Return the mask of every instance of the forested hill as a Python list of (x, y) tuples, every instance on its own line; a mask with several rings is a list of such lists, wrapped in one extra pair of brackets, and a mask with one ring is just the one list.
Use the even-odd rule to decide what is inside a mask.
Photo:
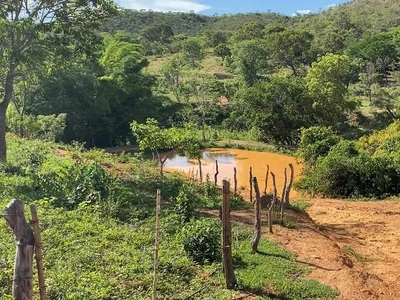
[(352, 28), (358, 31), (359, 34), (370, 33), (383, 32), (389, 29), (400, 25), (400, 6), (398, 0), (353, 0), (348, 3), (335, 7), (319, 13), (301, 16), (289, 17), (270, 12), (261, 13), (257, 12), (253, 13), (244, 13), (232, 15), (208, 16), (192, 13), (176, 13), (172, 12), (166, 13), (151, 11), (140, 11), (124, 9), (114, 18), (102, 28), (106, 31), (125, 31), (131, 34), (137, 34), (145, 27), (157, 24), (162, 24), (169, 25), (173, 30), (175, 34), (184, 34), (190, 36), (203, 35), (206, 30), (236, 30), (244, 24), (253, 21), (261, 23), (265, 25), (270, 23), (277, 26), (285, 26), (305, 27), (312, 31), (317, 31), (321, 29), (330, 29), (337, 27), (347, 29)]
[(284, 22), (290, 18), (273, 13), (254, 13), (230, 15), (212, 16), (208, 16), (191, 13), (179, 13), (171, 12), (167, 13), (151, 11), (141, 11), (124, 9), (114, 18), (102, 28), (106, 31), (125, 31), (131, 34), (138, 34), (143, 28), (158, 24), (164, 24), (170, 26), (173, 30), (174, 34), (184, 34), (190, 36), (195, 36), (202, 35), (207, 30), (235, 30), (247, 22), (256, 21), (265, 24), (275, 21)]

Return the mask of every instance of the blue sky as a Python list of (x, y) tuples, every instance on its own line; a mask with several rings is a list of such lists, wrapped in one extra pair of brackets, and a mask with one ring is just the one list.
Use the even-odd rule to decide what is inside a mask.
[(123, 7), (134, 9), (151, 9), (155, 11), (178, 11), (187, 12), (192, 10), (197, 13), (209, 15), (218, 14), (227, 14), (251, 12), (265, 12), (269, 10), (275, 12), (290, 16), (297, 14), (316, 13), (333, 6), (350, 1), (346, 0), (243, 0), (159, 0), (116, 0), (117, 3)]

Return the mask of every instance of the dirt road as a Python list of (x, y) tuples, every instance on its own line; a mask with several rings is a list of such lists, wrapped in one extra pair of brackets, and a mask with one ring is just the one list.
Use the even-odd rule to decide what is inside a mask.
[[(371, 300), (375, 299), (388, 300), (400, 299), (400, 203), (391, 201), (361, 202), (354, 202), (338, 200), (314, 199), (309, 201), (311, 205), (305, 213), (287, 212), (287, 218), (295, 228), (291, 229), (275, 225), (274, 234), (270, 234), (264, 225), (264, 236), (280, 244), (286, 249), (296, 255), (298, 261), (307, 265), (311, 268), (311, 272), (308, 276), (328, 285), (340, 292), (338, 299), (355, 300)], [(248, 224), (252, 224), (253, 212), (249, 211), (231, 212), (234, 221)]]

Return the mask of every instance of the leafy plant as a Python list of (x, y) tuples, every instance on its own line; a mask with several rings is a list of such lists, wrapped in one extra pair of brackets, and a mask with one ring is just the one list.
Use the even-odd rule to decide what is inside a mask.
[(180, 234), (179, 239), (187, 255), (193, 259), (193, 260), (201, 265), (211, 263), (221, 258), (220, 247), (220, 226), (217, 221), (205, 219), (195, 220), (192, 219), (189, 223), (184, 226)]

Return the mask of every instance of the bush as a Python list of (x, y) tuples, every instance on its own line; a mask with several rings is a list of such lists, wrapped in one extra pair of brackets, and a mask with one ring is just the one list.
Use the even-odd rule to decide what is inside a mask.
[(310, 127), (301, 131), (301, 136), (298, 150), (297, 155), (302, 159), (306, 166), (306, 168), (315, 166), (318, 158), (324, 156), (328, 154), (331, 148), (339, 142), (339, 138), (333, 131), (331, 127)]
[(193, 186), (186, 184), (184, 184), (181, 188), (178, 195), (175, 199), (175, 205), (174, 209), (177, 214), (182, 217), (183, 222), (185, 223), (189, 222), (192, 217), (194, 216), (195, 212), (195, 204), (197, 201), (196, 191), (194, 190)]
[(194, 261), (202, 265), (207, 263), (211, 263), (221, 258), (220, 239), (220, 231), (221, 233), (220, 225), (217, 221), (208, 219), (194, 220), (192, 219), (189, 223), (184, 226), (179, 236), (180, 241), (187, 255)]

